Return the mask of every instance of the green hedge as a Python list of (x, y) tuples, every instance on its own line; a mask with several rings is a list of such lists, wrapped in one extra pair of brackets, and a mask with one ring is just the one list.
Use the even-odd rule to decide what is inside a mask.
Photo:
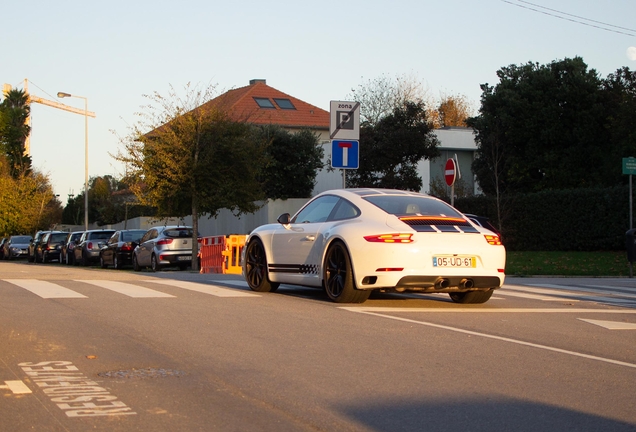
[(533, 194), (508, 196), (502, 200), (501, 223), (498, 223), (496, 200), (491, 197), (479, 196), (456, 199), (455, 205), (460, 211), (489, 217), (495, 226), (500, 226), (504, 243), (510, 251), (582, 251), (625, 250), (625, 233), (629, 228), (629, 186), (619, 186), (611, 188), (605, 188), (545, 191)]

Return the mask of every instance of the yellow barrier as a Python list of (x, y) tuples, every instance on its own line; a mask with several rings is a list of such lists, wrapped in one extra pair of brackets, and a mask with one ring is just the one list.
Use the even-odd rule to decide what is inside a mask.
[(241, 274), (242, 270), (241, 265), (241, 253), (246, 241), (247, 235), (229, 235), (227, 236), (216, 236), (203, 238), (200, 248), (201, 264), (200, 273), (214, 273)]

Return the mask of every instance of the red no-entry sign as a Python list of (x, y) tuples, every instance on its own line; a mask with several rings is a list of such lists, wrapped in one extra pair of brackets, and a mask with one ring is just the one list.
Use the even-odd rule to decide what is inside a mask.
[(456, 179), (456, 176), (457, 172), (455, 163), (454, 159), (450, 158), (446, 161), (444, 173), (445, 180), (448, 186), (453, 186), (454, 183)]

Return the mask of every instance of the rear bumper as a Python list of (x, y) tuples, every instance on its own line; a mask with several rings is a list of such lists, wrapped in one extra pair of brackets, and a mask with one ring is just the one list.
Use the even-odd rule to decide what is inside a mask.
[(163, 252), (159, 254), (158, 263), (162, 265), (176, 265), (183, 264), (187, 265), (191, 264), (192, 259), (192, 255), (190, 251), (186, 253), (180, 252), (169, 253), (171, 252)]
[(400, 279), (396, 285), (395, 289), (429, 292), (452, 292), (472, 290), (477, 290), (498, 289), (503, 283), (503, 277), (491, 276), (406, 276)]

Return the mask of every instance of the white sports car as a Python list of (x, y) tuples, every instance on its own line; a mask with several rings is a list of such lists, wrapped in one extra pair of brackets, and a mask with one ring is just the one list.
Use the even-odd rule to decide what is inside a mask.
[(275, 291), (281, 283), (323, 288), (333, 301), (341, 303), (363, 303), (373, 290), (392, 291), (447, 292), (456, 303), (485, 303), (504, 282), (506, 253), (498, 235), (473, 223), (461, 213), (441, 200), (424, 194), (398, 190), (376, 189), (342, 189), (324, 192), (311, 199), (292, 217), (287, 213), (280, 216), (277, 223), (259, 226), (247, 238), (242, 257), (243, 274), (252, 290), (262, 292)]

